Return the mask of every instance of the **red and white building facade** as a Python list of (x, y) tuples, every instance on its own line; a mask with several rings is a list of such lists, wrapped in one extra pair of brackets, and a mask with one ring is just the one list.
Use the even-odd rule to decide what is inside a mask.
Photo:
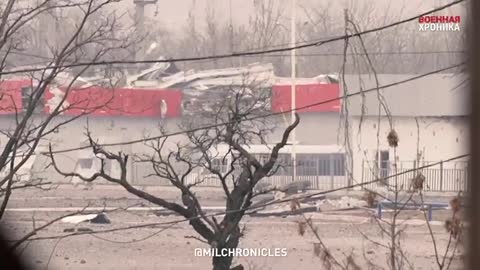
[[(329, 189), (373, 179), (364, 177), (371, 169), (373, 161), (387, 174), (392, 172), (391, 165), (394, 161), (410, 161), (408, 169), (419, 164), (414, 161), (434, 162), (469, 152), (468, 108), (466, 99), (468, 95), (462, 87), (453, 91), (459, 81), (451, 75), (438, 74), (387, 89), (383, 93), (391, 114), (390, 118), (382, 114), (379, 123), (378, 112), (378, 97), (374, 91), (363, 97), (359, 95), (349, 99), (349, 114), (350, 134), (345, 141), (345, 128), (341, 124), (341, 96), (343, 91), (337, 81), (323, 81), (308, 79), (296, 79), (296, 106), (302, 120), (296, 130), (297, 180), (306, 180), (312, 183), (312, 188)], [(165, 89), (134, 87), (112, 89), (99, 87), (71, 88), (64, 105), (73, 105), (54, 121), (60, 121), (85, 112), (90, 113), (62, 127), (38, 148), (39, 152), (44, 151), (49, 141), (56, 150), (75, 148), (87, 145), (85, 134), (86, 126), (99, 143), (112, 143), (136, 140), (160, 134), (159, 124), (168, 132), (177, 131), (180, 121), (189, 115), (184, 112), (184, 105), (190, 98), (183, 89), (174, 87)], [(12, 80), (0, 82), (0, 89), (3, 96), (0, 100), (0, 127), (4, 133), (14, 127), (16, 112), (20, 112), (27, 101), (31, 80)], [(90, 149), (78, 151), (66, 152), (57, 155), (65, 170), (74, 170), (88, 175), (99, 168)], [(461, 190), (465, 185), (467, 160), (462, 163), (446, 163), (442, 165), (446, 173), (440, 185), (432, 179), (430, 185), (437, 190)], [(270, 88), (272, 92), (271, 107), (272, 112), (283, 112), (291, 110), (291, 86), (289, 80), (276, 79)], [(51, 181), (70, 183), (77, 179), (65, 179), (52, 171), (44, 170), (49, 161), (41, 155), (35, 155), (22, 169), (23, 173), (47, 178)], [(59, 88), (48, 88), (38, 109), (36, 117), (42, 118), (49, 114), (65, 93)], [(132, 164), (129, 177), (134, 184), (143, 185), (168, 184), (159, 180), (145, 177), (152, 172), (149, 166), (137, 166)], [(290, 122), (288, 113), (274, 116), (278, 128), (266, 139), (273, 144), (278, 141), (283, 131)], [(352, 91), (375, 86), (373, 79), (367, 75), (362, 75), (363, 86), (359, 84), (358, 75), (349, 75), (346, 80)], [(113, 151), (122, 151), (131, 155), (146, 153), (149, 148), (141, 143), (109, 147)], [(287, 166), (268, 181), (275, 184), (292, 182), (292, 173)], [(401, 143), (396, 151), (389, 148), (386, 138), (392, 124), (399, 135)], [(400, 75), (378, 74), (381, 84), (388, 84), (408, 78), (408, 74)], [(252, 145), (250, 151), (260, 155), (270, 152), (267, 145)], [(288, 163), (292, 146), (288, 145), (281, 152), (281, 159)], [(106, 167), (113, 174), (120, 173), (113, 163)], [(0, 148), (6, 141), (6, 136), (0, 135)], [(217, 185), (213, 181), (206, 181), (204, 185)], [(440, 175), (437, 168), (431, 175)], [(346, 140), (350, 145), (350, 150), (346, 150)]]
[[(86, 114), (73, 122), (61, 127), (58, 132), (48, 137), (56, 150), (75, 148), (86, 145), (85, 133), (87, 125), (93, 136), (101, 143), (111, 143), (135, 140), (160, 134), (158, 129), (159, 123), (169, 131), (175, 131), (179, 122), (185, 117), (183, 105), (190, 98), (180, 89), (161, 89), (136, 87), (110, 89), (95, 86), (70, 88), (62, 107), (64, 111), (55, 121)], [(319, 174), (328, 178), (328, 186), (335, 175), (343, 177), (343, 157), (336, 156), (341, 152), (341, 147), (337, 146), (335, 131), (331, 130), (327, 135), (322, 125), (327, 122), (329, 126), (337, 125), (340, 108), (339, 95), (340, 91), (338, 83), (306, 79), (299, 79), (296, 85), (296, 106), (301, 116), (301, 122), (297, 130), (297, 160), (303, 164), (308, 164), (307, 160), (314, 160), (305, 171), (299, 170), (299, 178), (303, 173), (308, 178), (315, 177)], [(23, 111), (32, 87), (32, 80), (11, 79), (0, 82), (0, 89), (5, 97), (0, 100), (0, 126), (5, 130), (14, 128), (15, 113)], [(75, 170), (88, 174), (96, 170), (95, 158), (89, 149), (59, 154), (59, 157), (67, 170)], [(291, 110), (291, 86), (289, 80), (279, 79), (271, 87), (271, 112), (281, 112)], [(44, 117), (52, 112), (64, 97), (66, 91), (61, 87), (49, 86), (36, 110), (36, 117)], [(143, 177), (149, 173), (141, 173), (148, 168), (132, 166), (131, 177), (133, 182), (139, 184), (159, 184)], [(29, 167), (23, 169), (26, 174), (39, 174), (48, 160), (37, 154)], [(141, 144), (110, 147), (131, 154), (141, 154), (147, 147)], [(276, 141), (287, 124), (285, 121), (286, 115), (275, 116), (279, 126), (268, 140)], [(51, 172), (47, 178), (62, 182), (76, 182), (76, 179), (63, 179)], [(267, 153), (268, 149), (260, 145), (253, 147), (258, 154)], [(291, 172), (279, 172), (286, 181), (291, 181)], [(338, 160), (334, 167), (329, 163), (333, 156)], [(324, 100), (332, 101), (314, 106), (309, 105)], [(283, 155), (289, 155), (288, 145), (283, 151)], [(38, 152), (45, 151), (45, 145), (39, 147)], [(0, 141), (0, 146), (7, 140), (4, 136)], [(112, 164), (111, 173), (118, 172)]]

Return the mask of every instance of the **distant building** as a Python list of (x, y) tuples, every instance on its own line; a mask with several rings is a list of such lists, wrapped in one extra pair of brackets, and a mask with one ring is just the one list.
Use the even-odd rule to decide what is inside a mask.
[[(469, 153), (470, 136), (469, 125), (470, 104), (468, 99), (469, 95), (469, 90), (466, 77), (459, 74), (435, 74), (380, 90), (381, 95), (377, 96), (377, 91), (372, 91), (349, 99), (349, 120), (351, 132), (350, 141), (353, 154), (353, 174), (356, 181), (369, 181), (373, 180), (372, 168), (378, 167), (377, 175), (386, 176), (401, 172), (425, 165), (447, 160), (462, 155)], [(450, 162), (446, 162), (421, 171), (426, 177), (426, 189), (441, 191), (450, 191), (465, 190), (468, 173), (468, 158), (462, 158)], [(346, 78), (349, 92), (376, 88), (375, 78), (371, 75), (363, 75), (359, 76), (351, 75)], [(379, 85), (388, 85), (408, 79), (416, 75), (400, 75), (378, 74)], [(399, 141), (398, 146), (395, 150), (388, 145), (387, 137), (391, 129), (390, 122), (398, 135)], [(414, 172), (398, 176), (397, 180), (407, 188), (410, 183), (410, 179), (414, 177)], [(386, 114), (379, 100), (383, 101), (389, 112), (390, 116)], [(377, 134), (380, 135), (377, 143)], [(394, 165), (396, 160), (396, 169)]]
[[(336, 188), (373, 180), (430, 163), (449, 159), (468, 152), (469, 142), (467, 88), (461, 82), (460, 75), (446, 74), (436, 74), (383, 89), (380, 96), (374, 91), (348, 98), (345, 104), (339, 98), (343, 93), (347, 94), (376, 87), (373, 75), (346, 75), (347, 90), (341, 89), (334, 76), (322, 76), (306, 79), (298, 79), (296, 89), (296, 106), (299, 110), (301, 121), (296, 131), (296, 180), (310, 181), (312, 188), (325, 189)], [(158, 127), (159, 123), (169, 132), (177, 131), (181, 120), (203, 103), (201, 95), (212, 92), (212, 85), (230, 85), (234, 82), (241, 83), (241, 78), (236, 75), (245, 71), (241, 69), (203, 71), (198, 73), (184, 72), (182, 76), (161, 73), (161, 69), (169, 69), (168, 64), (141, 74), (144, 78), (148, 77), (150, 81), (128, 78), (135, 86), (130, 85), (113, 90), (100, 87), (75, 88), (67, 98), (68, 104), (78, 104), (65, 111), (55, 122), (92, 110), (89, 115), (61, 128), (49, 137), (55, 150), (77, 148), (88, 144), (84, 135), (86, 124), (99, 143), (111, 143), (135, 140), (160, 134)], [(426, 175), (427, 187), (433, 190), (462, 190), (466, 186), (468, 159), (443, 163), (422, 172)], [(246, 69), (258, 71), (267, 83), (265, 87), (272, 91), (271, 112), (290, 111), (291, 101), (290, 80), (273, 77), (272, 66), (248, 66)], [(99, 168), (100, 164), (89, 148), (57, 155), (65, 171), (75, 171), (89, 175)], [(79, 182), (79, 179), (65, 179), (51, 170), (43, 170), (49, 160), (37, 153), (21, 172), (57, 182)], [(288, 144), (281, 152), (282, 166), (266, 182), (281, 184), (291, 182), (293, 170), (290, 153), (293, 146)], [(151, 165), (132, 162), (129, 174), (132, 183), (140, 185), (169, 184), (165, 181), (147, 177), (152, 171)], [(26, 100), (31, 82), (16, 82), (0, 83), (1, 90), (12, 95), (18, 110)], [(48, 89), (44, 101), (38, 110), (38, 118), (49, 114), (62, 94), (61, 87)], [(12, 130), (15, 112), (6, 100), (1, 99), (0, 126), (3, 131)], [(290, 113), (271, 117), (278, 126), (266, 140), (270, 145), (278, 142), (284, 129), (290, 122)], [(141, 155), (149, 150), (144, 143), (108, 147), (109, 150)], [(379, 85), (387, 85), (409, 78), (415, 75), (400, 75), (378, 74)], [(399, 138), (399, 144), (396, 150), (388, 146), (387, 137), (390, 130), (390, 120)], [(266, 145), (254, 145), (248, 150), (261, 158), (270, 152)], [(413, 176), (413, 172), (398, 178), (406, 187)], [(160, 76), (168, 89), (155, 87), (155, 76)], [(105, 169), (113, 174), (120, 172), (114, 163), (107, 165)], [(190, 182), (201, 176), (202, 171), (192, 173)], [(213, 178), (201, 184), (206, 185), (219, 185)], [(387, 116), (378, 100), (384, 102), (389, 112)], [(344, 122), (347, 111), (349, 128), (345, 129)], [(177, 80), (173, 85), (162, 76)], [(107, 100), (111, 101), (107, 107), (99, 106)], [(47, 143), (43, 143), (38, 151), (44, 151)], [(6, 137), (0, 137), (0, 148), (5, 141)], [(220, 160), (218, 166), (223, 167)]]

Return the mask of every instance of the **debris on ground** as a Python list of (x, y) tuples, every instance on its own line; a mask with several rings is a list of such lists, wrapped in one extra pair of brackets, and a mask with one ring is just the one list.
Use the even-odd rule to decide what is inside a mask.
[[(275, 199), (275, 196), (272, 194), (263, 194), (256, 196), (254, 200), (252, 200), (252, 203), (251, 208), (257, 208), (257, 206), (261, 206), (267, 204), (271, 202)], [(259, 208), (263, 209), (266, 207), (260, 207)]]
[(315, 212), (317, 211), (317, 207), (309, 204), (300, 204), (300, 207), (292, 211), (291, 205), (288, 203), (281, 203), (283, 204), (273, 205), (264, 210), (255, 212), (250, 214), (250, 216), (255, 217), (276, 216), (281, 216), (296, 215), (304, 213)]
[(101, 213), (99, 214), (95, 214), (79, 215), (69, 216), (62, 219), (61, 221), (65, 223), (78, 224), (84, 222), (88, 222), (98, 224), (110, 224), (111, 222), (109, 218), (107, 217), (105, 213)]
[[(323, 200), (327, 197), (323, 194), (310, 194), (306, 192), (306, 188), (309, 187), (309, 183), (305, 181), (297, 181), (299, 182), (290, 183), (279, 187), (269, 193), (258, 195), (256, 196), (256, 200), (252, 203), (252, 207), (257, 209), (251, 212), (251, 216), (266, 216), (270, 215), (275, 216), (295, 215), (300, 213), (315, 212), (320, 211), (319, 207), (317, 207), (316, 202)], [(295, 211), (292, 211), (291, 204), (288, 202), (294, 200), (298, 202), (298, 206)], [(286, 201), (282, 203), (274, 203), (274, 202)], [(264, 208), (259, 206), (267, 204)], [(299, 193), (299, 191), (303, 191), (303, 193)]]
[(274, 195), (274, 200), (277, 201), (285, 199), (287, 197), (287, 193), (280, 191), (276, 191), (275, 193), (274, 191), (273, 197)]
[(256, 184), (254, 188), (254, 191), (257, 193), (264, 193), (268, 192), (274, 188), (270, 183), (265, 182), (261, 182), (257, 184)]
[(63, 217), (61, 221), (65, 223), (69, 223), (76, 224), (83, 222), (85, 222), (95, 218), (98, 215), (96, 214), (90, 214), (86, 215), (79, 215), (69, 216), (64, 218)]
[[(267, 201), (267, 199), (258, 202), (253, 205), (261, 205), (261, 203), (267, 204), (271, 202), (273, 203), (266, 206), (261, 209), (251, 212), (250, 216), (281, 216), (296, 215), (304, 213), (316, 212), (320, 211), (319, 207), (315, 203), (316, 201), (325, 199), (325, 195), (318, 195), (306, 196), (306, 194), (300, 194), (288, 195), (282, 192), (275, 192), (273, 200)], [(291, 201), (297, 201), (295, 209), (292, 209)], [(282, 201), (285, 200), (285, 202), (278, 203), (274, 204), (274, 202)]]
[(80, 232), (93, 232), (93, 230), (89, 228), (77, 228), (77, 231)]
[(287, 194), (287, 195), (296, 194), (300, 191), (302, 192), (306, 192), (307, 189), (311, 186), (311, 182), (305, 180), (303, 181), (297, 181), (286, 184), (279, 187), (278, 188), (277, 190), (281, 191)]
[(111, 222), (109, 218), (104, 213), (100, 213), (94, 218), (90, 220), (91, 223), (98, 224), (110, 224)]
[(93, 230), (89, 228), (67, 228), (62, 232), (71, 232), (69, 233), (78, 232), (93, 232)]
[(332, 206), (337, 209), (346, 209), (357, 208), (366, 207), (368, 206), (366, 201), (364, 200), (354, 198), (352, 197), (344, 196), (337, 200), (330, 200), (328, 199), (323, 201), (323, 204), (327, 204)]

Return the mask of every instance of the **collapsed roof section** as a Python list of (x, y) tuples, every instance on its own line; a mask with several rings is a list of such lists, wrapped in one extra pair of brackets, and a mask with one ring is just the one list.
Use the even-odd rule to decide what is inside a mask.
[(253, 81), (261, 83), (268, 87), (274, 84), (275, 80), (274, 70), (272, 64), (260, 64), (256, 63), (243, 67), (229, 68), (200, 71), (191, 70), (185, 71), (181, 71), (177, 69), (174, 63), (161, 63), (154, 66), (135, 75), (128, 76), (127, 81), (127, 87), (155, 87), (161, 89), (172, 88), (176, 88), (188, 90), (206, 90), (220, 86), (229, 86), (250, 84)]
[[(241, 89), (248, 94), (250, 91), (271, 91), (276, 86), (284, 86), (291, 85), (292, 81), (291, 78), (276, 77), (274, 73), (274, 68), (271, 63), (265, 64), (255, 63), (242, 67), (228, 68), (199, 71), (191, 70), (185, 71), (181, 71), (176, 67), (175, 63), (161, 62), (137, 74), (128, 76), (126, 80), (126, 87), (134, 88), (181, 89), (184, 95), (183, 108), (184, 113), (192, 113), (199, 110), (206, 111), (211, 110), (212, 106), (213, 97), (218, 97), (218, 94), (223, 93), (227, 90)], [(321, 75), (311, 78), (297, 78), (295, 81), (299, 88), (312, 85), (337, 84), (338, 82), (337, 76), (333, 75)], [(160, 60), (165, 60), (165, 58), (160, 58)]]
[[(89, 77), (80, 77), (72, 70), (63, 71), (56, 76), (54, 83), (47, 88), (45, 99), (45, 112), (49, 111), (61, 99), (68, 86), (72, 90), (66, 100), (67, 104), (76, 104), (75, 110), (69, 109), (68, 113), (77, 114), (93, 106), (100, 106), (99, 102), (103, 102), (105, 98), (112, 98), (107, 109), (99, 109), (94, 112), (103, 115), (151, 116), (160, 114), (166, 117), (195, 114), (204, 111), (209, 111), (232, 94), (242, 93), (242, 100), (247, 101), (261, 99), (266, 102), (258, 105), (263, 109), (278, 112), (290, 110), (291, 104), (291, 78), (275, 77), (273, 65), (256, 63), (241, 67), (197, 71), (195, 70), (182, 71), (177, 68), (174, 62), (169, 62), (164, 58), (160, 58), (161, 62), (154, 64), (150, 67), (135, 74), (128, 74), (127, 70), (116, 67), (112, 70), (97, 70), (95, 76)], [(312, 78), (296, 78), (296, 109), (303, 107), (302, 112), (339, 112), (339, 101), (334, 99), (339, 95), (338, 78), (333, 75), (322, 75)], [(26, 88), (35, 86), (41, 77), (41, 72), (36, 72), (20, 80), (27, 85), (10, 85), (20, 77), (10, 79), (12, 83), (3, 84), (2, 88), (8, 88), (17, 99), (14, 104), (21, 103)], [(322, 100), (334, 100), (328, 103), (311, 106), (313, 102), (317, 102)]]
[[(251, 85), (253, 84), (260, 88), (270, 88), (274, 85), (291, 85), (291, 78), (275, 76), (273, 65), (270, 63), (265, 64), (255, 63), (242, 67), (216, 69), (197, 71), (192, 69), (185, 71), (178, 69), (174, 62), (161, 62), (154, 64), (149, 68), (143, 70), (135, 74), (130, 74), (125, 70), (119, 70), (107, 72), (97, 71), (97, 76), (89, 77), (76, 76), (73, 71), (68, 69), (56, 75), (55, 82), (58, 86), (65, 86), (70, 84), (72, 80), (75, 80), (74, 87), (83, 87), (113, 85), (120, 88), (136, 88), (161, 89), (182, 89), (186, 91), (199, 90), (208, 90), (213, 88)], [(338, 83), (338, 77), (335, 75), (321, 75), (311, 78), (295, 78), (296, 85), (317, 84), (333, 84)], [(45, 77), (42, 71), (29, 73), (29, 74), (9, 76), (9, 79), (17, 79), (20, 77), (26, 76), (35, 81)], [(38, 69), (43, 68), (38, 66), (30, 66), (26, 67), (19, 67), (11, 70), (16, 72), (26, 69)], [(164, 57), (160, 57), (158, 61), (169, 61)], [(105, 74), (110, 72), (109, 76)], [(112, 77), (116, 77), (114, 81)]]
[[(127, 87), (155, 87), (161, 89), (172, 88), (190, 90), (205, 90), (222, 86), (238, 86), (252, 83), (254, 81), (257, 86), (260, 83), (263, 87), (271, 87), (274, 85), (280, 85), (291, 84), (291, 78), (276, 77), (274, 73), (274, 69), (271, 63), (266, 64), (254, 63), (244, 67), (216, 69), (201, 71), (190, 70), (186, 71), (181, 71), (176, 67), (175, 63), (162, 62), (162, 63), (155, 64), (151, 67), (137, 74), (128, 76), (127, 81)], [(338, 79), (336, 75), (321, 75), (311, 78), (298, 78), (295, 80), (297, 85), (314, 84), (325, 84), (338, 83)], [(158, 60), (165, 60), (165, 58), (161, 58)]]

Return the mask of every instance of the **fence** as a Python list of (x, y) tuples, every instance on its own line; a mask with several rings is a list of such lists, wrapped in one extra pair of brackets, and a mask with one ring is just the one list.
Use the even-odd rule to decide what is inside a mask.
[[(296, 167), (296, 181), (304, 181), (309, 183), (308, 189), (312, 189), (325, 190), (347, 186), (348, 183), (345, 171), (341, 160), (332, 159), (328, 162), (317, 160), (312, 166), (300, 165)], [(147, 177), (153, 173), (152, 164), (140, 163), (133, 164), (133, 184), (138, 185), (153, 185), (168, 186), (172, 184), (166, 179), (161, 179), (157, 177)], [(218, 177), (214, 174), (210, 174), (205, 170), (195, 170), (188, 174), (185, 179), (186, 184), (195, 184), (196, 186), (211, 187), (221, 187), (221, 183)], [(263, 185), (281, 186), (293, 182), (293, 166), (282, 166), (275, 169), (275, 174), (271, 176), (263, 178), (259, 183)], [(239, 174), (241, 170), (237, 170), (227, 179), (227, 185), (231, 187), (236, 178)], [(229, 170), (226, 166), (220, 166), (218, 171), (225, 173)]]
[(425, 191), (446, 192), (468, 191), (469, 175), (469, 161), (451, 162), (442, 162), (431, 167), (415, 170), (413, 169), (429, 164), (433, 164), (439, 162), (422, 162), (420, 163), (404, 161), (405, 162), (397, 162), (396, 169), (391, 164), (385, 168), (378, 169), (371, 166), (367, 166), (366, 164), (375, 164), (375, 162), (364, 162), (363, 165), (362, 182), (368, 182), (387, 177), (389, 177), (383, 184), (381, 181), (364, 186), (367, 188), (380, 188), (385, 187), (385, 182), (391, 185), (395, 184), (402, 189), (407, 190), (411, 187), (412, 180), (420, 173), (425, 177), (425, 181), (423, 187)]
[[(355, 183), (362, 182), (369, 182), (388, 177), (387, 181), (390, 185), (396, 182), (401, 189), (406, 190), (410, 188), (413, 179), (421, 172), (425, 178), (424, 191), (447, 192), (469, 191), (469, 169), (470, 163), (466, 161), (444, 162), (422, 162), (418, 164), (413, 161), (407, 161), (397, 162), (395, 167), (391, 164), (382, 164), (381, 168), (375, 168), (375, 161), (364, 161), (360, 175), (354, 175)], [(336, 155), (319, 156), (306, 156), (297, 163), (295, 180), (309, 183), (308, 189), (327, 190), (345, 187), (349, 185), (344, 163), (344, 157)], [(154, 172), (151, 164), (133, 162), (129, 164), (127, 177), (133, 185), (145, 186), (168, 186), (172, 185), (168, 180), (153, 176)], [(27, 171), (33, 176), (48, 179), (56, 183), (83, 182), (70, 178), (65, 178), (53, 171), (53, 169), (45, 170), (46, 159), (42, 157), (34, 162), (34, 166)], [(293, 182), (293, 167), (289, 165), (282, 165), (275, 169), (275, 174), (264, 178), (259, 182), (263, 185), (280, 186)], [(205, 187), (221, 187), (221, 183), (216, 175), (210, 174), (205, 170), (195, 170), (188, 174), (185, 180), (187, 184), (194, 184)], [(365, 188), (385, 188), (384, 184), (380, 181), (363, 186)], [(231, 187), (240, 171), (236, 170), (226, 184)], [(105, 170), (115, 174), (119, 174), (119, 169), (114, 166), (106, 166)], [(218, 169), (225, 174), (228, 170), (227, 166), (220, 165)], [(100, 179), (94, 183), (101, 184), (112, 184), (108, 181)], [(415, 170), (415, 169), (430, 164), (435, 164), (431, 167)], [(92, 173), (98, 169), (93, 168)]]
[[(428, 164), (439, 163), (437, 162), (422, 162), (418, 165), (416, 162), (405, 161), (396, 163), (396, 170), (392, 164), (380, 169), (371, 166), (376, 162), (363, 162), (362, 168), (361, 182), (367, 182), (374, 181), (386, 177), (391, 177), (386, 180), (389, 184), (396, 183), (400, 189), (407, 190), (411, 187), (412, 179), (414, 179), (420, 171), (425, 178), (424, 187), (424, 191), (449, 192), (468, 191), (469, 169), (469, 162), (442, 162), (431, 167), (423, 169), (415, 170), (414, 169)], [(296, 181), (304, 181), (309, 183), (309, 189), (326, 190), (345, 187), (349, 184), (343, 163), (343, 159), (335, 159), (331, 158), (326, 160), (318, 160), (311, 162), (304, 162), (296, 167)], [(147, 177), (154, 173), (151, 164), (143, 163), (135, 163), (133, 166), (133, 184), (138, 185), (149, 185), (170, 186), (171, 184), (167, 179), (163, 179), (156, 177)], [(205, 170), (194, 170), (185, 178), (186, 184), (194, 184), (205, 187), (221, 187), (221, 183), (219, 179), (216, 175), (210, 174)], [(281, 166), (275, 170), (275, 174), (259, 181), (264, 185), (281, 186), (293, 182), (293, 166)], [(386, 186), (380, 181), (363, 186), (366, 188), (381, 188)], [(227, 185), (231, 187), (239, 173), (237, 169), (227, 181)], [(224, 173), (228, 170), (227, 166), (219, 166), (219, 171)]]

